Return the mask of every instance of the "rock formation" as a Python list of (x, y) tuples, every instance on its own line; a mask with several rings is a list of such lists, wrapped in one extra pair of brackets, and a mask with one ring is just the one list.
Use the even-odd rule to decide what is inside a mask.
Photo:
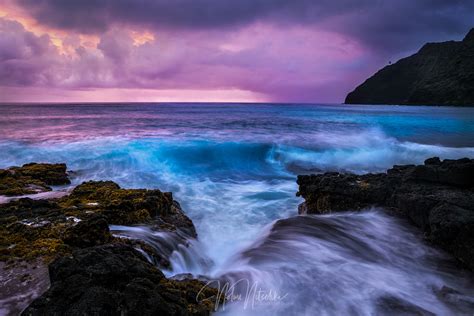
[(49, 273), (52, 287), (38, 299), (36, 299), (21, 315), (208, 315), (214, 304), (212, 298), (216, 296), (216, 291), (208, 287), (204, 287), (204, 283), (196, 280), (190, 280), (178, 281), (166, 279), (162, 272), (150, 263), (138, 252), (129, 245), (119, 244), (108, 244), (74, 251), (72, 257), (60, 257), (49, 265)]
[(459, 105), (474, 106), (474, 29), (472, 29), (461, 42), (452, 41), (426, 44), (415, 54), (400, 60), (396, 63), (383, 68), (347, 95), (345, 103), (350, 104), (408, 104), (431, 105)]
[(70, 181), (66, 172), (66, 164), (45, 164), (29, 163), (31, 164), (26, 164), (21, 167), (13, 167), (6, 169), (0, 169), (0, 195), (11, 196), (29, 194), (33, 194), (52, 190), (50, 186), (53, 185), (61, 185), (70, 184)]
[(431, 241), (447, 250), (468, 267), (474, 271), (474, 160), (470, 159), (448, 160), (441, 161), (437, 158), (430, 158), (425, 161), (424, 165), (416, 165), (395, 166), (386, 173), (360, 175), (336, 173), (327, 173), (318, 175), (298, 176), (299, 190), (298, 194), (306, 200), (299, 208), (300, 214), (317, 214), (340, 211), (357, 210), (374, 205), (390, 208), (406, 217), (423, 230)]
[[(200, 281), (188, 278), (180, 281), (167, 279), (158, 268), (171, 268), (169, 257), (175, 249), (169, 245), (160, 251), (141, 240), (112, 235), (109, 225), (145, 225), (152, 230), (172, 235), (175, 242), (186, 245), (187, 239), (197, 237), (195, 227), (169, 192), (141, 189), (122, 189), (112, 181), (89, 181), (76, 186), (69, 195), (49, 200), (22, 198), (0, 205), (0, 260), (2, 264), (2, 277), (13, 282), (32, 282), (31, 287), (43, 282), (42, 276), (28, 277), (34, 269), (43, 270), (43, 266), (49, 263), (50, 288), (24, 311), (22, 315), (136, 315), (207, 315), (213, 310), (217, 291)], [(0, 171), (0, 195), (33, 194), (52, 189), (48, 185), (70, 184), (64, 164), (28, 164), (21, 167), (14, 167)], [(30, 272), (20, 277), (8, 272), (27, 266)], [(14, 306), (9, 300), (10, 311), (20, 311), (24, 306)], [(20, 297), (23, 293), (8, 293)]]

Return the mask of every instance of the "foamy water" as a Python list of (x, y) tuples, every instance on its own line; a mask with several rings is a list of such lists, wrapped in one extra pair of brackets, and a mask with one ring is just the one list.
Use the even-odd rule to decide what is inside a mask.
[[(301, 199), (295, 197), (297, 174), (339, 170), (360, 173), (383, 171), (395, 164), (420, 163), (428, 157), (457, 158), (474, 156), (474, 109), (376, 106), (372, 107), (351, 106), (182, 104), (130, 105), (0, 106), (0, 168), (33, 161), (66, 162), (73, 173), (73, 184), (92, 179), (111, 179), (124, 187), (141, 188), (156, 188), (172, 192), (196, 225), (199, 239), (185, 247), (173, 242), (173, 236), (156, 236), (145, 228), (115, 228), (123, 234), (127, 233), (160, 245), (171, 241), (173, 270), (164, 272), (169, 276), (185, 273), (200, 275), (213, 279), (238, 281), (242, 278), (287, 295), (280, 303), (273, 301), (251, 308), (239, 301), (227, 305), (224, 312), (238, 315), (313, 314), (315, 309), (326, 315), (346, 313), (374, 314), (382, 296), (397, 298), (438, 314), (449, 314), (453, 309), (437, 298), (435, 290), (445, 285), (468, 291), (467, 278), (451, 269), (447, 271), (426, 265), (444, 262), (444, 256), (423, 244), (420, 238), (392, 219), (378, 212), (309, 219), (310, 227), (286, 228), (276, 234), (278, 242), (272, 245), (276, 220), (295, 216)], [(365, 248), (351, 250), (351, 243), (359, 241), (371, 249), (361, 258)], [(325, 236), (314, 236), (320, 225), (337, 228), (327, 230)], [(299, 220), (292, 225), (303, 225)]]

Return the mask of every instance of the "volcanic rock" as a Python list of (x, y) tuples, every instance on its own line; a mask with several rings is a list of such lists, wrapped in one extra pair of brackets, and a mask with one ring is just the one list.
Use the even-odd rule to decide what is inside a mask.
[(72, 257), (60, 257), (50, 264), (49, 271), (51, 286), (47, 292), (37, 299), (24, 311), (21, 315), (208, 315), (214, 307), (213, 297), (216, 297), (217, 290), (205, 286), (203, 282), (192, 280), (177, 281), (166, 279), (162, 272), (146, 261), (144, 257), (130, 246), (121, 244), (109, 244), (81, 249), (74, 252)]
[(430, 240), (449, 251), (458, 259), (470, 268), (474, 270), (474, 160), (466, 158), (457, 160), (448, 160), (440, 161), (437, 157), (426, 160), (424, 165), (418, 165), (394, 166), (385, 173), (361, 175), (337, 173), (298, 176), (299, 191), (297, 195), (301, 196), (306, 200), (299, 208), (301, 214), (317, 214), (360, 209), (375, 205), (389, 208), (409, 218), (416, 225), (422, 229)]
[(29, 163), (24, 165), (21, 167), (13, 167), (6, 169), (0, 169), (0, 195), (13, 196), (38, 193), (52, 190), (50, 186), (53, 185), (63, 185), (70, 184), (70, 181), (66, 172), (66, 164)]

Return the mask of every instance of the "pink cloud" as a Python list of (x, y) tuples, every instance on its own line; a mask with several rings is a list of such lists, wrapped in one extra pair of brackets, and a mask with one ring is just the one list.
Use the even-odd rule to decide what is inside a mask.
[(79, 91), (92, 91), (100, 89), (120, 89), (141, 91), (152, 90), (155, 94), (169, 95), (169, 90), (178, 92), (172, 99), (179, 101), (179, 90), (194, 91), (207, 91), (211, 102), (223, 91), (241, 91), (260, 100), (262, 95), (268, 101), (325, 102), (340, 102), (345, 94), (358, 82), (372, 71), (377, 63), (369, 50), (355, 40), (338, 33), (319, 30), (298, 25), (281, 28), (276, 25), (257, 23), (231, 30), (184, 31), (157, 31), (140, 43), (136, 42), (137, 31), (120, 28), (114, 28), (99, 36), (98, 44), (86, 47), (77, 35), (71, 34), (63, 40), (61, 50), (56, 47), (48, 35), (38, 36), (25, 29), (20, 23), (0, 18), (0, 71), (2, 75), (1, 85), (27, 89), (31, 87), (62, 89), (81, 99)]
[[(90, 91), (101, 91), (110, 96), (120, 90), (127, 96), (132, 90), (143, 99), (159, 94), (169, 96), (168, 91), (177, 91), (172, 100), (184, 99), (185, 91), (205, 91), (211, 101), (224, 92), (234, 95), (233, 91), (246, 92), (246, 98), (257, 95), (271, 101), (306, 102), (341, 102), (349, 91), (390, 60), (394, 61), (415, 51), (427, 41), (442, 41), (450, 39), (461, 39), (472, 26), (474, 2), (466, 0), (454, 1), (417, 1), (407, 0), (391, 1), (365, 0), (361, 1), (253, 0), (226, 1), (216, 0), (187, 0), (179, 1), (157, 0), (143, 0), (138, 3), (132, 0), (70, 1), (42, 0), (0, 0), (0, 101), (15, 98), (25, 98), (33, 91), (61, 90), (71, 98), (86, 99), (93, 95)], [(24, 91), (17, 96), (5, 95), (13, 88)], [(154, 93), (138, 93), (143, 90)]]

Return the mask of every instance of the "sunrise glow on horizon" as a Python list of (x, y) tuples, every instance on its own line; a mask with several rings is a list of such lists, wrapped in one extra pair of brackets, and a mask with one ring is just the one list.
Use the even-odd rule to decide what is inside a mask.
[[(308, 102), (341, 103), (347, 93), (382, 66), (418, 50), (424, 42), (461, 38), (472, 25), (467, 3), (438, 3), (403, 1), (390, 4), (377, 1), (326, 3), (268, 1), (237, 1), (225, 3), (211, 0), (200, 2), (186, 1), (178, 3), (162, 1), (143, 1), (139, 5), (125, 1), (89, 1), (73, 2), (2, 0), (0, 4), (0, 102), (273, 102)], [(403, 7), (404, 17), (397, 16), (395, 6)]]

